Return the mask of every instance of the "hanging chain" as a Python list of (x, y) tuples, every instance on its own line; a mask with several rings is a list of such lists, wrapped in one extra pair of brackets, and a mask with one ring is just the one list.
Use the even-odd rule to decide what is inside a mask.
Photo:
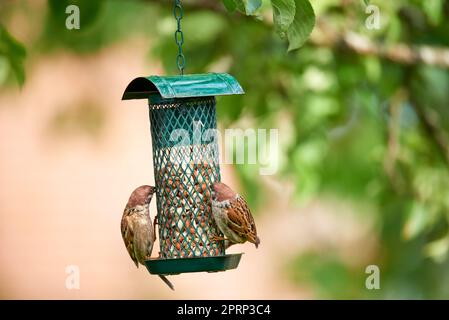
[(178, 54), (176, 58), (176, 60), (177, 66), (181, 75), (185, 74), (184, 73), (185, 63), (185, 55), (184, 57), (182, 46), (184, 42), (184, 35), (181, 28), (181, 21), (183, 17), (183, 9), (181, 4), (181, 0), (175, 0), (175, 3), (173, 9), (173, 13), (175, 18), (177, 22), (177, 29), (174, 35), (175, 36), (175, 40), (178, 47)]

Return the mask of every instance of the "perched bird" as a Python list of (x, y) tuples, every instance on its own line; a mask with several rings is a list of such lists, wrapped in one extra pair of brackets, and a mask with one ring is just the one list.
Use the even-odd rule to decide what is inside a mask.
[(234, 192), (230, 187), (223, 183), (217, 182), (212, 185), (212, 212), (218, 227), (225, 237), (214, 236), (212, 240), (225, 240), (226, 248), (234, 244), (248, 241), (254, 244), (257, 248), (260, 243), (260, 239), (258, 238), (255, 223), (247, 203), (242, 196)]
[[(156, 239), (155, 224), (152, 223), (149, 211), (149, 207), (152, 197), (155, 192), (155, 188), (150, 186), (145, 185), (139, 187), (132, 192), (124, 211), (121, 222), (121, 233), (128, 253), (138, 268), (140, 264), (145, 265), (145, 261), (150, 258), (154, 243)], [(158, 275), (173, 291), (175, 289), (171, 283), (164, 275)]]

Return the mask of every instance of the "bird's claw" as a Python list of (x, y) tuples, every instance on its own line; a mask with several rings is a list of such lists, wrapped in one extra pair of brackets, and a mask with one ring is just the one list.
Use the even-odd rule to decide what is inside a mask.
[(211, 239), (211, 241), (215, 242), (220, 241), (224, 241), (228, 239), (225, 238), (220, 236), (214, 235), (212, 235), (210, 239)]

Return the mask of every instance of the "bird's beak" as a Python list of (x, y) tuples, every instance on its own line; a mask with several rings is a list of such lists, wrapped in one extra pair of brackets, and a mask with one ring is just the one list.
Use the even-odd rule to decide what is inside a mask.
[(147, 201), (145, 202), (150, 203), (152, 199), (152, 198), (155, 193), (156, 190), (153, 186), (151, 190), (151, 191), (148, 196), (147, 199)]

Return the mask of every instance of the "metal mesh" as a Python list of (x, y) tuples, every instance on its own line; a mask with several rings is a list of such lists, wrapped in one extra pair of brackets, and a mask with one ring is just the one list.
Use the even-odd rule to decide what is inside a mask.
[(215, 102), (215, 97), (199, 98), (160, 100), (156, 103), (150, 103), (150, 115), (153, 149), (154, 172), (156, 182), (160, 248), (160, 258), (204, 257), (221, 255), (225, 254), (223, 241), (214, 242), (210, 240), (212, 235), (221, 235), (213, 219), (210, 202), (211, 188), (212, 183), (220, 180), (220, 174), (218, 156), (218, 145), (215, 134), (216, 125)]

